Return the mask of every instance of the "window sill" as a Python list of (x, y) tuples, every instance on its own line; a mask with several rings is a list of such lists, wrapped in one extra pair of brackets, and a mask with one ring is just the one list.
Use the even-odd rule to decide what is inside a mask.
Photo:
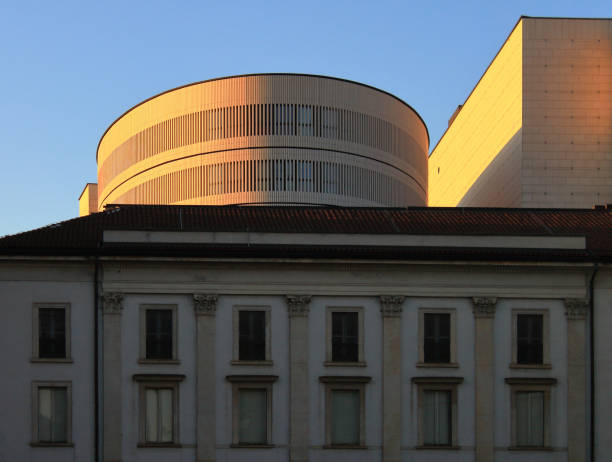
[(230, 363), (231, 365), (242, 366), (273, 366), (273, 361), (269, 360), (231, 360)]
[(365, 367), (367, 366), (366, 362), (361, 361), (355, 362), (343, 362), (325, 361), (324, 364), (325, 367)]
[(31, 358), (30, 361), (32, 363), (73, 363), (73, 362), (72, 358)]
[(160, 443), (146, 442), (144, 443), (138, 443), (137, 446), (139, 448), (181, 448), (182, 446), (181, 444), (177, 443)]
[(418, 362), (415, 367), (422, 368), (459, 368), (459, 364), (454, 362), (444, 363), (432, 363)]
[(552, 365), (550, 363), (536, 364), (528, 364), (510, 363), (508, 368), (515, 369), (552, 369)]
[(337, 450), (350, 449), (358, 449), (362, 450), (364, 449), (368, 449), (368, 446), (362, 445), (353, 445), (349, 444), (345, 445), (340, 445), (328, 444), (323, 446), (323, 449), (333, 449)]
[(255, 444), (239, 443), (235, 443), (230, 445), (230, 448), (235, 448), (256, 449), (260, 449), (275, 448), (276, 446), (272, 444)]
[(64, 443), (56, 442), (58, 443), (48, 442), (31, 442), (30, 445), (32, 447), (74, 447), (74, 443), (67, 443), (69, 442)]
[(415, 447), (415, 449), (420, 450), (460, 450), (462, 446), (450, 445), (420, 445)]
[(510, 451), (552, 451), (553, 449), (552, 447), (546, 446), (512, 446), (507, 448)]
[(138, 359), (138, 364), (181, 364), (181, 361), (177, 359), (144, 359), (140, 358), (142, 359)]

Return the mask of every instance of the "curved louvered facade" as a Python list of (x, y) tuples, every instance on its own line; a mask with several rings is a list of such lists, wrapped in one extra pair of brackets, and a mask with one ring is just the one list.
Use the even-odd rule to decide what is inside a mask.
[(328, 77), (290, 74), (263, 74), (231, 77), (196, 83), (162, 93), (132, 108), (114, 122), (104, 134), (98, 146), (98, 208), (111, 203), (156, 204), (306, 204), (352, 206), (425, 206), (427, 202), (427, 170), (428, 134), (424, 122), (410, 106), (390, 94), (362, 84)]

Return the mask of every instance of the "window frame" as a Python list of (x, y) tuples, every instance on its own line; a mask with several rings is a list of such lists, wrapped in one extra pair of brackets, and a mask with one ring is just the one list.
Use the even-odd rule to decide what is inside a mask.
[[(159, 304), (145, 303), (139, 305), (139, 324), (140, 328), (139, 351), (139, 356), (138, 363), (143, 364), (180, 364), (180, 360), (178, 358), (178, 325), (178, 304)], [(147, 358), (146, 337), (146, 310), (171, 310), (172, 314), (172, 357), (161, 359)]]
[[(357, 306), (328, 306), (326, 310), (326, 354), (324, 366), (329, 367), (366, 367), (367, 365), (364, 358), (364, 338), (365, 334), (364, 329), (364, 320), (363, 307)], [(333, 361), (332, 357), (333, 343), (333, 331), (332, 320), (334, 312), (356, 312), (358, 316), (358, 360), (353, 362), (339, 361)]]
[[(512, 357), (509, 367), (513, 369), (551, 369), (550, 356), (550, 318), (548, 309), (524, 309), (512, 309)], [(542, 363), (518, 363), (518, 315), (542, 315)]]
[[(230, 447), (235, 448), (272, 448), (276, 446), (273, 443), (272, 411), (273, 407), (273, 384), (278, 380), (278, 376), (274, 375), (229, 375), (225, 377), (232, 387), (232, 400), (231, 404), (232, 414), (232, 442)], [(266, 444), (241, 443), (240, 440), (239, 428), (240, 412), (239, 406), (240, 392), (243, 389), (262, 389), (266, 390)]]
[[(545, 450), (551, 450), (551, 431), (552, 427), (551, 422), (551, 388), (557, 384), (557, 379), (553, 378), (536, 378), (513, 377), (504, 379), (510, 388), (510, 398), (511, 440), (510, 450), (525, 450), (530, 451)], [(517, 402), (516, 395), (520, 392), (544, 392), (544, 411), (543, 446), (519, 446), (517, 443)]]
[[(270, 366), (274, 364), (271, 358), (271, 307), (268, 305), (233, 305), (232, 322), (233, 344), (231, 365), (253, 365)], [(265, 312), (265, 360), (240, 360), (239, 355), (240, 334), (239, 327), (239, 315), (240, 311), (261, 311)]]
[[(413, 377), (411, 382), (417, 386), (417, 397), (418, 409), (417, 413), (418, 425), (418, 441), (417, 449), (440, 449), (444, 450), (453, 449), (460, 449), (458, 442), (458, 398), (457, 387), (464, 382), (463, 377)], [(425, 436), (424, 431), (424, 393), (427, 391), (451, 391), (451, 445), (433, 445), (424, 443)]]
[[(320, 376), (319, 380), (324, 386), (325, 390), (324, 394), (325, 406), (325, 443), (322, 449), (367, 449), (366, 440), (366, 427), (365, 390), (366, 384), (371, 381), (371, 377), (365, 376)], [(333, 420), (332, 409), (332, 393), (336, 390), (357, 390), (360, 394), (360, 409), (359, 413), (360, 417), (359, 430), (359, 444), (355, 445), (351, 444), (334, 444), (332, 440), (332, 424)]]
[[(32, 437), (31, 446), (42, 447), (73, 447), (74, 443), (72, 439), (72, 381), (32, 381)], [(66, 401), (67, 405), (66, 414), (66, 442), (43, 442), (39, 440), (38, 426), (39, 422), (39, 402), (38, 397), (40, 388), (66, 388)]]
[[(180, 443), (179, 408), (179, 384), (185, 379), (185, 375), (179, 374), (133, 374), (133, 380), (138, 383), (138, 404), (139, 408), (138, 415), (138, 448), (174, 448), (183, 447)], [(173, 405), (172, 409), (173, 415), (173, 442), (150, 442), (146, 441), (146, 389), (167, 389), (169, 388), (173, 390)]]
[[(420, 308), (418, 314), (419, 318), (418, 337), (418, 361), (416, 365), (418, 367), (429, 368), (458, 368), (456, 346), (456, 308)], [(450, 314), (450, 362), (444, 363), (425, 362), (425, 314)]]
[[(71, 354), (71, 311), (70, 303), (37, 303), (39, 302), (33, 304), (32, 319), (32, 353), (31, 362), (38, 363), (72, 363), (73, 361)], [(45, 308), (59, 309), (64, 309), (65, 315), (64, 323), (65, 321), (65, 357), (53, 358), (41, 358), (39, 348), (39, 338), (40, 334), (39, 327), (39, 310)]]

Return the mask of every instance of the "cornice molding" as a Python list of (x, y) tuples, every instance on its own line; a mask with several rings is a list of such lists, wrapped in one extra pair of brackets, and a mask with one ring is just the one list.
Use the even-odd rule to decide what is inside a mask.
[(289, 317), (307, 317), (309, 313), (309, 305), (312, 297), (309, 295), (286, 295), (286, 299)]
[(218, 296), (215, 294), (193, 294), (194, 307), (194, 311), (196, 316), (215, 316), (217, 307)]
[(379, 297), (381, 306), (380, 310), (383, 317), (401, 317), (402, 311), (402, 307), (405, 297), (397, 295), (383, 295)]
[(120, 315), (123, 309), (123, 294), (118, 292), (105, 292), (102, 296), (102, 308), (103, 314), (107, 315), (111, 315), (115, 314)]
[(473, 297), (473, 311), (475, 318), (494, 318), (495, 313), (497, 298), (493, 297)]

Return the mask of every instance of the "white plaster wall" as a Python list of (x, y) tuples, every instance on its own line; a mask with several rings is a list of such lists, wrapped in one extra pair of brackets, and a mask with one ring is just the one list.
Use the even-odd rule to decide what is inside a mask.
[[(123, 456), (126, 461), (160, 462), (171, 460), (195, 460), (196, 427), (195, 346), (195, 318), (192, 297), (188, 295), (143, 294), (125, 294), (124, 299), (124, 308), (121, 317), (122, 341), (122, 381), (124, 386), (122, 391), (123, 409), (122, 417), (123, 433), (123, 443), (122, 448)], [(138, 448), (139, 418), (139, 383), (133, 380), (133, 374), (185, 374), (185, 378), (179, 385), (179, 441), (183, 448)], [(177, 354), (180, 364), (138, 364), (140, 354), (139, 335), (140, 309), (141, 304), (177, 304)]]
[[(563, 300), (555, 299), (542, 300), (530, 299), (499, 299), (497, 305), (494, 321), (495, 357), (494, 367), (495, 373), (495, 439), (496, 461), (504, 462), (567, 461), (567, 426), (572, 424), (567, 422), (567, 322)], [(511, 425), (510, 386), (504, 382), (506, 377), (535, 377), (556, 378), (558, 383), (550, 388), (550, 445), (554, 451), (508, 451), (507, 449), (511, 444)], [(551, 369), (512, 369), (508, 366), (512, 361), (512, 309), (529, 309), (548, 310), (549, 316), (550, 335), (549, 340)]]
[[(250, 460), (275, 461), (288, 461), (289, 425), (289, 324), (288, 313), (284, 296), (236, 295), (221, 295), (218, 300), (216, 319), (216, 362), (215, 366), (217, 404), (216, 411), (217, 461), (234, 462)], [(272, 429), (271, 442), (276, 448), (265, 449), (230, 448), (232, 441), (232, 384), (226, 380), (226, 375), (278, 375), (278, 380), (272, 384)], [(232, 365), (233, 343), (233, 322), (232, 318), (234, 306), (270, 307), (270, 318), (271, 366), (258, 366)]]
[[(475, 403), (474, 396), (474, 319), (471, 300), (466, 298), (409, 298), (405, 301), (402, 317), (402, 402), (402, 460), (407, 462), (412, 460), (427, 461), (437, 461), (444, 460), (465, 462), (474, 460), (475, 429), (474, 416)], [(418, 387), (412, 383), (412, 377), (462, 377), (465, 381), (457, 387), (457, 444), (461, 450), (420, 450), (414, 449), (418, 444)], [(419, 347), (419, 312), (420, 308), (440, 308), (456, 310), (456, 358), (459, 368), (429, 368), (417, 367)]]
[(594, 331), (595, 353), (595, 399), (596, 411), (595, 428), (596, 432), (595, 445), (595, 461), (604, 461), (609, 459), (612, 448), (612, 395), (611, 391), (612, 377), (612, 337), (610, 330), (612, 323), (612, 272), (609, 267), (600, 270), (595, 278), (594, 293)]
[[(0, 324), (3, 328), (0, 337), (0, 362), (3, 372), (0, 378), (0, 394), (3, 398), (0, 402), (0, 461), (63, 462), (93, 460), (94, 444), (93, 332), (93, 269), (86, 266), (62, 265), (39, 265), (34, 264), (0, 264)], [(75, 447), (31, 447), (32, 433), (32, 381), (72, 381), (72, 439)], [(73, 363), (61, 363), (43, 364), (30, 362), (32, 355), (32, 326), (33, 304), (40, 302), (71, 303), (71, 352)]]
[[(311, 444), (310, 459), (314, 461), (344, 462), (381, 460), (382, 433), (382, 321), (379, 298), (371, 297), (331, 297), (322, 296), (311, 299), (309, 322), (309, 372), (311, 376), (310, 383), (310, 424)], [(369, 449), (362, 450), (322, 449), (325, 442), (325, 386), (319, 380), (320, 376), (366, 376), (371, 377), (371, 381), (365, 385), (365, 444)], [(325, 366), (326, 354), (326, 307), (359, 307), (363, 309), (364, 341), (364, 355), (365, 367), (353, 367)]]

